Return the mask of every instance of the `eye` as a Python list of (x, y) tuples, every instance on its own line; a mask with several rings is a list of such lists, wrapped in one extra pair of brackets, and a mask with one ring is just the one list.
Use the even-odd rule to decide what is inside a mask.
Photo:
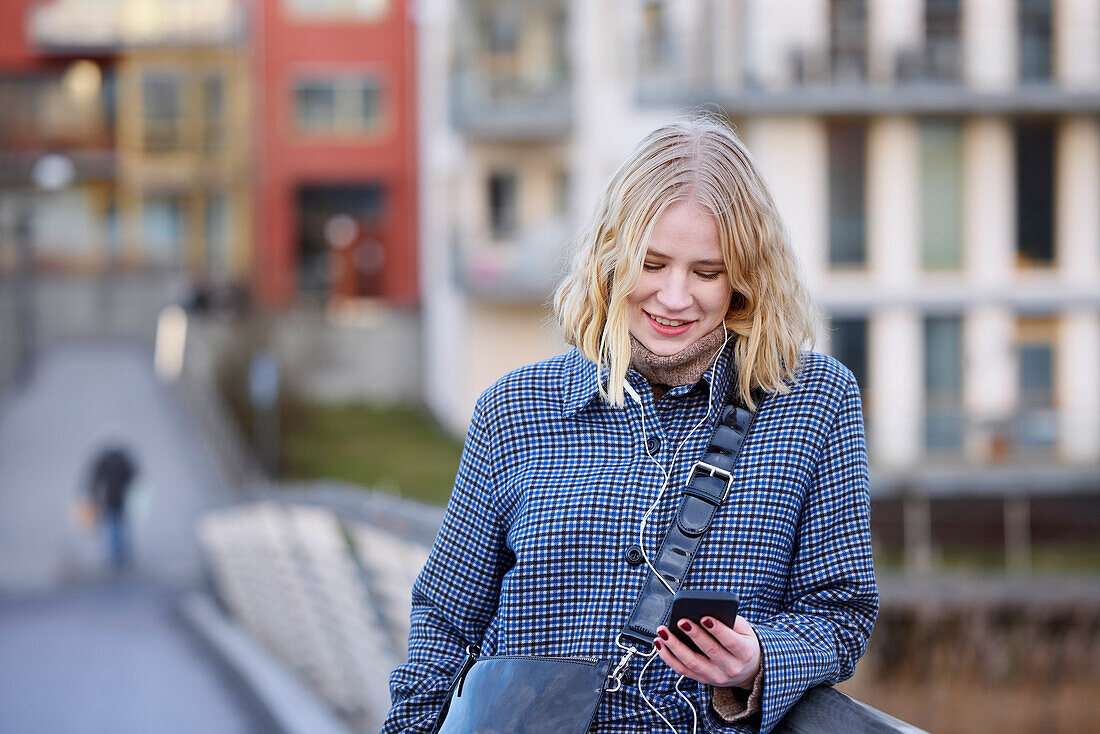
[(717, 272), (698, 272), (697, 275), (701, 278), (705, 280), (712, 281), (717, 279), (723, 275), (723, 272), (719, 271)]
[(663, 265), (658, 263), (644, 262), (643, 265), (643, 269), (648, 272), (656, 272), (662, 269)]

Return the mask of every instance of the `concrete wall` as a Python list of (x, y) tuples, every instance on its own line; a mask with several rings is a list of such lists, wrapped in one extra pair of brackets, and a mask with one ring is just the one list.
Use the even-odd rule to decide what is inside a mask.
[(290, 312), (271, 322), (271, 339), (279, 358), (288, 366), (288, 377), (306, 397), (324, 402), (360, 401), (391, 404), (419, 404), (421, 393), (420, 365), (422, 361), (419, 309), (391, 307), (369, 304), (353, 312), (328, 316), (307, 312)]
[(185, 358), (186, 367), (196, 383), (213, 384), (222, 365), (230, 360), (246, 364), (251, 353), (266, 348), (272, 349), (280, 365), (282, 386), (305, 398), (323, 402), (361, 401), (383, 404), (419, 404), (421, 395), (420, 364), (420, 318), (417, 310), (378, 306), (339, 316), (327, 316), (321, 312), (298, 311), (285, 312), (273, 317), (192, 316), (189, 320)]

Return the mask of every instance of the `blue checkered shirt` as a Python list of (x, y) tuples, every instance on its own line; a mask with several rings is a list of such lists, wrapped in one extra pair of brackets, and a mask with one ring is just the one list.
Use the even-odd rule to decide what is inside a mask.
[[(477, 402), (445, 519), (426, 565), (414, 585), (408, 660), (390, 675), (393, 706), (382, 732), (428, 732), (469, 643), (480, 644), (483, 653), (618, 658), (615, 642), (649, 571), (624, 561), (625, 550), (639, 540), (638, 526), (665, 479), (646, 451), (647, 437), (661, 441), (656, 457), (671, 474), (671, 484), (650, 519), (643, 543), (652, 558), (677, 510), (690, 465), (702, 454), (733, 376), (731, 346), (696, 385), (675, 387), (656, 402), (647, 381), (631, 369), (626, 377), (643, 399), (616, 409), (598, 397), (596, 367), (575, 351), (512, 372), (486, 391)], [(860, 398), (852, 373), (830, 357), (810, 353), (791, 392), (769, 396), (762, 403), (733, 473), (734, 487), (717, 514), (684, 583), (684, 588), (733, 590), (741, 597), (741, 614), (754, 625), (762, 650), (763, 696), (760, 729), (769, 731), (809, 686), (847, 679), (865, 648), (879, 605), (870, 546), (868, 477)], [(642, 663), (633, 665), (633, 683), (602, 697), (592, 732), (656, 732), (668, 729), (642, 700), (638, 685), (680, 732), (691, 732), (692, 713), (673, 690), (678, 676), (658, 658), (639, 682)], [(700, 731), (755, 732), (755, 724), (725, 722), (710, 707), (711, 688), (686, 679), (682, 685), (701, 714)]]

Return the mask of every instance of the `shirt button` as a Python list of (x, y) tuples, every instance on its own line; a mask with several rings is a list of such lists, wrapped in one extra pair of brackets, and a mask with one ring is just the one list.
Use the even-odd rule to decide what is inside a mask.
[(624, 557), (627, 563), (632, 566), (638, 566), (644, 561), (642, 550), (639, 545), (635, 544), (628, 547), (624, 555)]
[(661, 447), (661, 441), (659, 437), (655, 436), (652, 436), (646, 439), (646, 452), (652, 456), (657, 454)]

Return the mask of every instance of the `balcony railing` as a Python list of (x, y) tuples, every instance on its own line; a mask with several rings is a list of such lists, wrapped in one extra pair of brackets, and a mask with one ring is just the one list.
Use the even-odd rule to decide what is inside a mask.
[(514, 139), (555, 139), (567, 135), (571, 129), (573, 120), (572, 87), (567, 75), (563, 73), (536, 79), (520, 75), (505, 75), (469, 70), (455, 74), (451, 84), (452, 120), (455, 127), (472, 136)]
[(527, 227), (510, 239), (494, 242), (487, 233), (473, 233), (455, 240), (452, 250), (452, 262), (455, 279), (459, 287), (474, 299), (486, 301), (529, 303), (545, 302), (564, 269), (564, 254), (571, 231), (563, 221), (551, 220), (537, 226)]
[(922, 49), (896, 52), (894, 59), (894, 80), (898, 85), (931, 84), (948, 86), (962, 84), (961, 46), (945, 41)]
[[(212, 512), (201, 520), (198, 534), (215, 591), (236, 624), (293, 670), (357, 731), (378, 731), (390, 705), (386, 682), (390, 670), (406, 658), (413, 581), (426, 559), (443, 510), (330, 481), (303, 487), (301, 492), (273, 494)], [(923, 731), (827, 686), (816, 686), (805, 693), (773, 731), (783, 734), (802, 732), (880, 732), (884, 734), (919, 734)]]
[[(1004, 91), (979, 89), (967, 83), (962, 66), (962, 48), (944, 41), (925, 49), (899, 49), (891, 58), (868, 69), (860, 50), (805, 47), (792, 50), (781, 73), (774, 78), (761, 78), (752, 68), (734, 76), (706, 73), (671, 54), (668, 67), (648, 70), (635, 81), (640, 103), (675, 107), (718, 103), (737, 115), (811, 114), (816, 115), (903, 114), (934, 115), (973, 114), (1094, 114), (1100, 110), (1100, 86), (1068, 86), (1055, 79), (1024, 81)], [(673, 48), (691, 43), (670, 41), (666, 42)]]
[(153, 5), (153, 12), (136, 14), (126, 10), (129, 4), (119, 0), (40, 0), (31, 8), (28, 18), (28, 36), (39, 52), (64, 56), (87, 53), (106, 53), (127, 47), (173, 44), (228, 44), (243, 40), (246, 29), (245, 4), (230, 0), (210, 0), (200, 3), (159, 3)]

